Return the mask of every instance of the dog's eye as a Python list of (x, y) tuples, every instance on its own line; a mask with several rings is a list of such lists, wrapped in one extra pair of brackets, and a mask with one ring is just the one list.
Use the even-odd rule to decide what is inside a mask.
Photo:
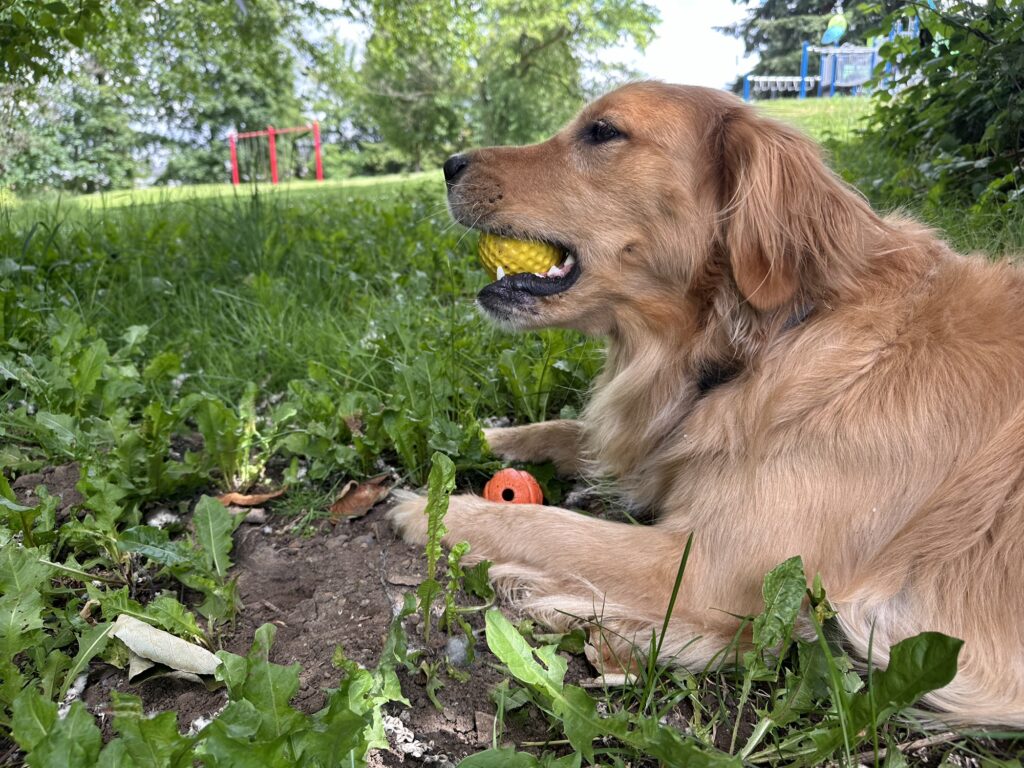
[(613, 125), (605, 120), (597, 120), (589, 126), (586, 136), (592, 143), (605, 143), (625, 136)]

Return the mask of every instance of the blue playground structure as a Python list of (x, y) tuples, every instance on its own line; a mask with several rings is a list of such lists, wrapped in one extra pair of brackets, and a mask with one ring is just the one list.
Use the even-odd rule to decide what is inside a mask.
[[(819, 96), (834, 96), (837, 92), (858, 95), (873, 81), (879, 49), (886, 38), (876, 39), (871, 46), (839, 45), (838, 41), (846, 29), (845, 24), (832, 23), (838, 18), (843, 18), (841, 5), (837, 4), (837, 14), (830, 22), (823, 39), (833, 45), (813, 45), (808, 41), (803, 42), (800, 74), (789, 76), (766, 75), (762, 76), (746, 75), (743, 81), (743, 99), (750, 102), (755, 94), (767, 94), (770, 99), (788, 92), (797, 94), (797, 98), (805, 99), (810, 91)], [(915, 15), (905, 27), (902, 21), (895, 23), (888, 37), (889, 42), (900, 36), (918, 37), (919, 20)], [(819, 56), (817, 74), (810, 74), (811, 56)], [(886, 63), (882, 84), (893, 74), (893, 64)]]

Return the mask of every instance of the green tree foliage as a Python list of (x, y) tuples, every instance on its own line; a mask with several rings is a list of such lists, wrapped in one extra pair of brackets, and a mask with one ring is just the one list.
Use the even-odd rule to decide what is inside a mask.
[[(538, 0), (349, 0), (333, 7), (321, 0), (241, 0), (213, 3), (203, 0), (154, 3), (143, 0), (80, 0), (76, 3), (19, 1), (0, 13), (7, 68), (0, 75), (5, 100), (0, 105), (0, 184), (20, 192), (47, 186), (88, 192), (128, 185), (138, 178), (187, 183), (227, 180), (228, 133), (299, 124), (315, 116), (322, 118), (328, 174), (389, 172), (436, 165), (448, 152), (473, 144), (521, 143), (537, 140), (560, 126), (586, 99), (626, 73), (602, 60), (602, 53), (620, 44), (647, 45), (658, 17), (651, 5), (623, 0), (567, 0), (556, 5)], [(367, 29), (365, 49), (340, 40), (329, 22), (343, 13)], [(287, 178), (289, 145), (287, 138), (279, 144), (279, 168)], [(267, 145), (243, 145), (242, 159), (265, 156)], [(24, 76), (18, 85), (2, 77), (16, 70)], [(250, 177), (259, 169), (249, 162), (241, 174)]]
[(372, 30), (361, 71), (362, 95), (367, 113), (373, 118), (384, 141), (408, 154), (413, 168), (420, 170), (426, 151), (452, 146), (461, 125), (466, 83), (470, 73), (469, 54), (476, 32), (470, 4), (462, 0), (439, 3), (433, 0), (385, 0), (372, 3), (368, 11), (368, 21)]
[(199, 0), (154, 4), (133, 0), (120, 18), (120, 31), (104, 53), (113, 67), (127, 75), (126, 84), (136, 96), (139, 122), (149, 127), (148, 139), (171, 154), (162, 179), (186, 182), (214, 181), (226, 178), (226, 139), (228, 132), (265, 128), (268, 124), (291, 125), (303, 121), (301, 103), (297, 93), (299, 56), (309, 50), (303, 38), (303, 23), (315, 24), (320, 18), (318, 6), (296, 0), (248, 0), (236, 3), (210, 3)]
[(75, 75), (54, 82), (47, 80), (37, 90), (33, 99), (24, 102), (20, 110), (14, 100), (6, 111), (7, 117), (0, 117), (0, 132), (10, 137), (9, 144), (0, 143), (0, 177), (15, 189), (47, 187), (83, 192), (130, 186), (137, 172), (133, 157), (136, 136), (129, 126), (126, 97), (115, 84), (111, 84), (95, 61), (79, 56)]
[[(832, 0), (734, 0), (734, 4), (746, 6), (749, 10), (746, 18), (733, 25), (720, 28), (721, 32), (741, 38), (748, 54), (758, 54), (759, 60), (750, 73), (756, 75), (799, 75), (803, 41), (819, 44), (835, 4)], [(846, 2), (845, 12), (850, 24), (843, 41), (866, 44), (868, 36), (876, 34), (881, 12), (905, 5), (898, 0), (889, 0), (870, 6), (860, 3)]]
[[(486, 144), (527, 143), (548, 135), (563, 124), (586, 99), (623, 73), (599, 60), (601, 52), (620, 43), (631, 43), (641, 50), (651, 41), (658, 15), (651, 5), (620, 0), (577, 0), (556, 5), (542, 0), (496, 0), (483, 4), (475, 54), (478, 90), (474, 103), (476, 122), (476, 141)], [(597, 78), (588, 82), (588, 73)]]
[(889, 183), (905, 193), (925, 192), (934, 203), (949, 195), (970, 197), (982, 206), (1011, 203), (1020, 197), (1024, 178), (1024, 149), (1020, 140), (1024, 133), (1024, 80), (1024, 0), (993, 0), (987, 3), (953, 2), (936, 11), (919, 5), (908, 10), (920, 16), (922, 32), (919, 39), (905, 37), (883, 47), (881, 55), (891, 62), (899, 61), (899, 76), (890, 82), (891, 90), (881, 90), (875, 97), (881, 102), (875, 116), (875, 130), (895, 154), (917, 160)]
[(0, 83), (12, 83), (23, 85), (50, 75), (61, 74), (65, 60), (59, 55), (72, 46), (82, 48), (87, 37), (92, 37), (98, 30), (101, 12), (101, 0), (14, 0), (0, 5)]
[(651, 41), (658, 15), (651, 5), (620, 0), (577, 0), (556, 4), (535, 0), (488, 0), (481, 2), (422, 0), (398, 3), (393, 0), (367, 0), (356, 13), (371, 29), (365, 60), (359, 71), (357, 98), (362, 103), (365, 120), (376, 126), (383, 141), (407, 153), (413, 168), (436, 161), (449, 152), (467, 144), (523, 143), (538, 140), (562, 125), (594, 91), (624, 73), (601, 60), (601, 53), (616, 45), (630, 43), (642, 49)]
[[(104, 189), (131, 183), (131, 153), (157, 161), (163, 181), (213, 181), (226, 179), (226, 136), (230, 131), (293, 124), (305, 120), (301, 90), (306, 84), (301, 72), (319, 55), (318, 42), (306, 38), (333, 13), (308, 0), (240, 0), (228, 3), (182, 0), (172, 3), (153, 3), (142, 0), (114, 0), (93, 11), (89, 36), (70, 33), (83, 50), (69, 53), (66, 45), (45, 37), (12, 40), (22, 59), (45, 49), (50, 59), (31, 88), (9, 84), (6, 89), (18, 93), (17, 103), (0, 107), (0, 146), (19, 148), (0, 150), (0, 184), (22, 188), (46, 185), (78, 190)], [(26, 29), (49, 29), (55, 22), (50, 18), (62, 3), (18, 3), (13, 7), (21, 9)], [(6, 16), (0, 11), (0, 30)]]

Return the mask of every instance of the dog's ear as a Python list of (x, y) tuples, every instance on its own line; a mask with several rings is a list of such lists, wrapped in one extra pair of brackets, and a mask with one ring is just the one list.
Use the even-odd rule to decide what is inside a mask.
[(860, 240), (858, 229), (866, 216), (874, 217), (867, 204), (825, 166), (814, 143), (794, 129), (757, 115), (751, 108), (740, 107), (724, 116), (717, 137), (720, 162), (722, 237), (736, 285), (749, 304), (764, 312), (785, 305), (802, 289), (811, 289), (806, 280), (823, 278), (822, 273), (848, 253), (852, 244)]

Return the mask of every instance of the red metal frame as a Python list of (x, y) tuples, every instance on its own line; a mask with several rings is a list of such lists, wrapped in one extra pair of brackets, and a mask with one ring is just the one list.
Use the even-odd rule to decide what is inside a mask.
[(232, 183), (238, 186), (240, 182), (237, 148), (237, 141), (242, 140), (267, 136), (270, 164), (271, 184), (278, 185), (278, 173), (276, 143), (276, 135), (311, 131), (313, 135), (314, 147), (316, 181), (324, 181), (322, 158), (321, 139), (319, 123), (315, 121), (310, 124), (280, 129), (269, 125), (266, 130), (230, 134), (228, 138), (229, 142), (232, 171)]

